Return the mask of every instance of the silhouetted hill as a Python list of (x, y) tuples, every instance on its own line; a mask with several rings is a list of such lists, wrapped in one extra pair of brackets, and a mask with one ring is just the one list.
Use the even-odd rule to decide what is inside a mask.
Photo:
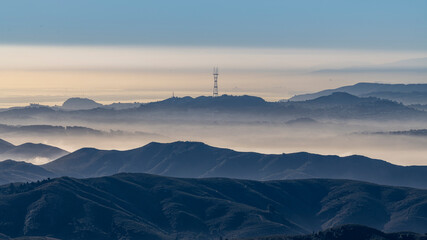
[(120, 174), (114, 176), (90, 179), (59, 178), (38, 183), (5, 185), (0, 188), (0, 232), (13, 237), (26, 235), (33, 236), (48, 236), (66, 239), (217, 239), (221, 236), (229, 238), (238, 238), (285, 234), (304, 234), (344, 224), (361, 224), (387, 231), (400, 231), (427, 232), (427, 191), (407, 188), (389, 187), (347, 180), (303, 180), (262, 182), (227, 179), (181, 179), (142, 174)]
[(0, 153), (13, 149), (15, 146), (12, 144), (8, 142), (1, 139), (0, 140)]
[(427, 235), (408, 232), (386, 233), (379, 231), (375, 229), (364, 226), (358, 225), (343, 225), (318, 232), (313, 234), (296, 236), (273, 236), (253, 238), (247, 238), (244, 240), (427, 240)]
[(42, 166), (46, 169), (57, 174), (75, 177), (94, 177), (110, 175), (122, 172), (137, 172), (179, 177), (223, 177), (264, 180), (313, 178), (351, 179), (372, 182), (381, 184), (427, 188), (427, 166), (418, 166), (404, 167), (391, 164), (384, 161), (371, 159), (363, 156), (354, 155), (349, 157), (327, 156), (307, 153), (277, 154), (262, 154), (250, 152), (237, 152), (232, 150), (212, 147), (202, 143), (194, 142), (154, 143), (154, 142), (143, 147), (126, 151), (110, 151), (87, 148), (81, 149)]
[(145, 110), (150, 110), (173, 109), (177, 110), (188, 109), (226, 110), (233, 110), (237, 109), (242, 110), (246, 110), (249, 108), (253, 108), (266, 107), (269, 103), (259, 97), (243, 95), (243, 96), (222, 95), (218, 97), (213, 97), (201, 96), (196, 98), (188, 97), (179, 98), (177, 97), (170, 98), (162, 101), (154, 102), (146, 104), (140, 106), (140, 109)]
[(369, 83), (359, 83), (354, 85), (341, 87), (340, 88), (324, 90), (319, 92), (307, 94), (297, 95), (291, 98), (290, 97), (290, 101), (301, 101), (310, 100), (324, 96), (330, 95), (336, 92), (344, 92), (361, 97), (375, 97), (404, 103), (405, 104), (427, 104), (427, 84), (391, 84)]
[(93, 100), (86, 98), (70, 98), (65, 101), (62, 106), (62, 109), (71, 110), (86, 110), (96, 108), (103, 106), (102, 104), (98, 103)]
[(43, 144), (26, 143), (16, 146), (3, 140), (0, 140), (0, 160), (10, 159), (21, 160), (30, 160), (38, 158), (44, 158), (53, 160), (68, 154), (68, 152), (62, 149), (56, 147)]
[(55, 177), (56, 175), (39, 166), (24, 162), (19, 162), (11, 160), (7, 160), (3, 161), (0, 161), (0, 184), (4, 184), (12, 182), (29, 182)]

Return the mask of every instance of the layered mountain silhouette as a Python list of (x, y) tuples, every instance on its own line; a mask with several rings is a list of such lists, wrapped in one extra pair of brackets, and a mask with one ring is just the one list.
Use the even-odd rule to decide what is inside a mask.
[(62, 149), (56, 147), (43, 144), (27, 143), (22, 144), (16, 146), (10, 143), (0, 139), (0, 160), (10, 159), (19, 160), (32, 160), (38, 158), (45, 158), (51, 160), (56, 159), (69, 153)]
[(253, 238), (247, 238), (243, 240), (403, 240), (401, 239), (410, 240), (427, 240), (427, 235), (408, 232), (385, 233), (375, 229), (364, 226), (358, 225), (344, 225), (342, 226), (334, 227), (326, 230), (311, 234), (307, 235), (291, 236), (272, 236)]
[(372, 159), (362, 156), (355, 155), (347, 157), (329, 156), (306, 153), (305, 152), (288, 154), (264, 154), (249, 152), (237, 152), (232, 150), (212, 147), (200, 142), (185, 142), (159, 143), (153, 142), (143, 147), (127, 151), (105, 150), (99, 150), (91, 148), (84, 148), (41, 166), (59, 176), (68, 176), (81, 178), (105, 176), (123, 172), (129, 172), (146, 173), (178, 177), (193, 177), (197, 178), (210, 177), (223, 177), (262, 180), (317, 178), (352, 179), (388, 185), (405, 186), (427, 188), (427, 166), (412, 166), (406, 167), (394, 165), (384, 161)]
[(348, 180), (323, 180), (319, 179), (257, 182), (253, 181), (215, 178), (209, 179), (181, 179), (142, 174), (120, 174), (108, 177), (87, 179), (76, 179), (65, 177), (36, 183), (3, 185), (0, 190), (0, 232), (10, 237), (25, 236), (47, 236), (66, 239), (207, 239), (255, 237), (284, 234), (289, 235), (306, 234), (344, 224), (361, 224), (387, 232), (408, 231), (423, 233), (427, 231), (427, 191), (408, 188), (390, 187)]
[(339, 119), (344, 120), (349, 119), (372, 120), (425, 120), (427, 116), (425, 111), (406, 106), (393, 101), (381, 99), (374, 97), (359, 97), (348, 93), (335, 91), (328, 95), (305, 101), (294, 101), (268, 102), (259, 97), (249, 96), (234, 96), (224, 95), (217, 97), (186, 97), (180, 98), (174, 97), (162, 101), (140, 104), (136, 107), (124, 109), (109, 108), (105, 107), (86, 110), (65, 111), (60, 108), (53, 108), (42, 106), (33, 106), (17, 109), (12, 109), (0, 112), (0, 118), (9, 119), (31, 120), (35, 117), (47, 120), (68, 120), (72, 119), (82, 121), (120, 122), (145, 121), (177, 122), (181, 121), (185, 123), (197, 121), (231, 121), (235, 122), (250, 121), (263, 121), (284, 122), (298, 118), (329, 119)]
[(354, 85), (341, 87), (340, 88), (324, 90), (319, 92), (307, 94), (297, 95), (291, 98), (290, 97), (290, 101), (303, 101), (310, 100), (324, 96), (330, 95), (336, 92), (343, 92), (351, 94), (356, 96), (363, 97), (375, 97), (404, 103), (405, 104), (427, 104), (427, 84), (391, 84), (369, 83), (359, 83)]

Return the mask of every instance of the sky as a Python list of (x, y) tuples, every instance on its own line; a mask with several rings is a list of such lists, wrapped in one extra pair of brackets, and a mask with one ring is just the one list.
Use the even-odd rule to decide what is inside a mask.
[(218, 1), (187, 0), (181, 1), (142, 1), (130, 0), (126, 1), (40, 0), (5, 0), (0, 3), (0, 74), (1, 88), (0, 107), (38, 102), (48, 104), (57, 104), (71, 96), (81, 96), (93, 98), (102, 102), (123, 101), (147, 101), (169, 97), (173, 91), (180, 95), (210, 95), (212, 86), (212, 66), (220, 67), (220, 93), (257, 95), (272, 100), (290, 97), (295, 94), (319, 90), (325, 87), (336, 87), (361, 81), (388, 82), (424, 82), (426, 75), (417, 73), (354, 75), (315, 75), (313, 70), (382, 65), (402, 60), (427, 57), (427, 1), (397, 1), (393, 0), (339, 1), (306, 0), (292, 1), (279, 0), (259, 1), (244, 0)]
[(2, 32), (1, 44), (84, 45), (145, 45), (188, 46), (278, 47), (293, 48), (317, 48), (427, 50), (427, 32), (425, 27), (427, 23), (427, 2), (423, 0), (402, 1), (398, 0), (364, 0), (360, 1), (320, 0), (301, 0), (297, 1), (275, 0), (262, 1), (244, 0), (224, 0), (210, 1), (198, 0), (168, 1), (162, 0), (94, 1), (76, 0), (72, 1), (60, 0), (17, 0), (10, 1), (4, 0), (0, 9), (0, 28)]

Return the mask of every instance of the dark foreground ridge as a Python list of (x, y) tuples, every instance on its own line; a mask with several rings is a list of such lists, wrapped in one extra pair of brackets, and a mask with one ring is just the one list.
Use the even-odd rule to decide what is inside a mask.
[(297, 236), (274, 236), (254, 238), (244, 239), (245, 240), (427, 240), (427, 235), (408, 232), (389, 233), (385, 233), (371, 228), (359, 225), (345, 225), (336, 227), (315, 233), (307, 235)]
[(26, 184), (11, 184), (0, 187), (0, 233), (13, 237), (24, 236), (47, 236), (64, 239), (207, 239), (256, 237), (274, 235), (300, 235), (345, 224), (361, 224), (388, 232), (409, 231), (423, 233), (427, 232), (427, 191), (408, 188), (390, 187), (348, 180), (325, 180), (319, 179), (258, 182), (254, 181), (216, 178), (208, 179), (182, 179), (143, 174), (119, 174), (114, 176), (89, 179), (75, 179), (66, 177)]

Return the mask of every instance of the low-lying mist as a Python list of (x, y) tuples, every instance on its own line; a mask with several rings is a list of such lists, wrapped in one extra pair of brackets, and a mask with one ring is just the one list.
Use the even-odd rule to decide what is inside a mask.
[[(422, 122), (415, 122), (403, 124), (398, 122), (350, 121), (316, 120), (310, 121), (297, 119), (297, 121), (255, 122), (246, 123), (223, 121), (212, 121), (205, 123), (201, 121), (186, 124), (182, 122), (162, 122), (144, 121), (129, 123), (90, 123), (86, 122), (66, 121), (57, 122), (56, 125), (67, 126), (73, 126), (78, 125), (90, 128), (94, 131), (75, 134), (61, 133), (13, 131), (1, 133), (1, 138), (14, 144), (20, 144), (26, 142), (42, 143), (55, 146), (71, 152), (84, 147), (123, 150), (140, 147), (152, 141), (164, 142), (181, 141), (201, 141), (213, 146), (233, 149), (240, 151), (249, 151), (265, 153), (276, 153), (307, 152), (330, 155), (337, 155), (344, 156), (356, 154), (384, 160), (398, 165), (426, 165), (427, 161), (427, 137), (381, 134), (371, 134), (378, 132), (427, 128), (427, 124)], [(38, 165), (47, 161), (29, 160), (27, 160)]]

